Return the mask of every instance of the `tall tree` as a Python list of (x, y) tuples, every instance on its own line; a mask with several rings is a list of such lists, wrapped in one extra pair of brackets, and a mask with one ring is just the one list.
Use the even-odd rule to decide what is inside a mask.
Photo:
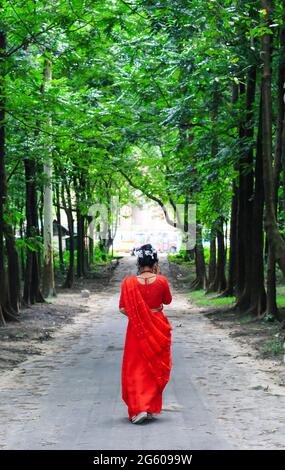
[[(52, 170), (53, 164), (52, 160), (51, 149), (48, 148), (45, 157), (44, 165), (43, 169), (45, 178), (44, 185), (44, 249), (43, 272), (43, 293), (45, 297), (55, 296), (54, 270), (53, 263), (53, 202), (52, 179)], [(45, 57), (43, 71), (43, 78), (42, 93), (44, 94), (46, 88), (52, 79), (52, 70), (51, 61)], [(50, 117), (48, 117), (49, 123), (51, 125)]]

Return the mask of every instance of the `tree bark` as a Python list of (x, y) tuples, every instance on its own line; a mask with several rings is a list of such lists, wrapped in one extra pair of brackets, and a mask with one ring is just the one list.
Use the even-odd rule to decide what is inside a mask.
[(79, 278), (85, 276), (86, 272), (86, 262), (88, 255), (86, 251), (85, 234), (85, 215), (82, 214), (82, 204), (86, 189), (85, 184), (84, 175), (80, 172), (77, 177), (75, 175), (73, 180), (74, 184), (76, 205), (77, 229), (77, 275)]
[(214, 290), (214, 282), (216, 274), (216, 232), (213, 228), (211, 231), (210, 248), (209, 271), (208, 278), (208, 282), (209, 286), (208, 287), (208, 292), (210, 292)]
[[(54, 270), (53, 257), (53, 217), (52, 210), (53, 212), (52, 183), (52, 158), (48, 149), (44, 165), (44, 174), (46, 179), (44, 187), (44, 250), (43, 273), (43, 293), (45, 297), (55, 296)], [(49, 60), (45, 58), (43, 74), (43, 83), (42, 92), (44, 93), (46, 85), (51, 81), (51, 64)]]
[[(278, 204), (278, 191), (280, 183), (280, 174), (283, 166), (283, 183), (285, 183), (285, 167), (284, 163), (285, 145), (285, 106), (284, 102), (285, 68), (285, 16), (283, 13), (283, 24), (280, 31), (280, 44), (278, 72), (277, 112), (276, 135), (274, 158), (274, 167), (273, 172), (275, 203), (275, 215), (277, 220)], [(274, 317), (280, 321), (284, 320), (284, 315), (278, 310), (276, 299), (276, 263), (273, 245), (270, 245), (268, 250), (267, 273), (267, 306), (266, 310), (267, 314)], [(282, 2), (283, 12), (285, 12), (285, 0)], [(283, 191), (285, 194), (285, 184), (283, 184)]]
[[(74, 278), (74, 223), (72, 211), (72, 200), (71, 195), (70, 188), (67, 182), (65, 173), (63, 175), (63, 179), (61, 192), (62, 202), (67, 218), (68, 223), (69, 237), (69, 264), (67, 272), (65, 281), (63, 285), (64, 288), (70, 288), (73, 286)], [(67, 203), (65, 196), (65, 190), (67, 195)]]
[(196, 279), (192, 282), (190, 287), (197, 290), (200, 289), (206, 289), (208, 284), (206, 270), (206, 266), (205, 262), (203, 245), (202, 240), (202, 228), (201, 224), (197, 221), (196, 230), (196, 236), (195, 257), (196, 275)]
[[(237, 230), (238, 208), (238, 188), (237, 184), (236, 179), (233, 179), (232, 184), (232, 197), (231, 206), (230, 229), (229, 259), (228, 272), (228, 280), (227, 287), (223, 293), (223, 296), (235, 296), (235, 291), (237, 279)], [(234, 107), (238, 100), (239, 92), (238, 86), (234, 83), (232, 87), (232, 97), (233, 113), (235, 108)], [(237, 165), (235, 164), (233, 169), (237, 170)]]
[[(6, 39), (6, 35), (4, 31), (0, 29), (0, 321), (3, 325), (8, 320), (13, 320), (17, 319), (13, 310), (10, 297), (9, 284), (11, 285), (10, 272), (9, 275), (9, 279), (8, 281), (5, 263), (4, 236), (6, 227), (6, 244), (8, 240), (8, 246), (10, 258), (10, 262), (15, 262), (13, 255), (10, 251), (10, 248), (15, 249), (10, 239), (10, 228), (7, 232), (7, 226), (5, 225), (4, 218), (6, 209), (7, 191), (7, 182), (5, 158), (5, 143), (6, 133), (5, 135), (6, 117), (5, 74), (6, 73), (5, 54), (7, 44)], [(16, 276), (18, 280), (19, 273), (15, 272)]]
[[(246, 145), (246, 149), (243, 148), (243, 143), (242, 141), (241, 156), (239, 162), (239, 177), (238, 200), (237, 242), (238, 249), (237, 280), (237, 302), (236, 306), (242, 311), (247, 310), (250, 304), (250, 294), (249, 290), (250, 284), (252, 256), (251, 248), (252, 238), (253, 185), (254, 184), (253, 161), (253, 147), (248, 143), (253, 137), (254, 132), (253, 121), (253, 107), (255, 98), (256, 80), (256, 65), (250, 67), (248, 74), (246, 92), (246, 112), (245, 121), (241, 124), (240, 131), (240, 137), (241, 141), (245, 140)], [(240, 94), (244, 94), (245, 91), (242, 86)]]
[[(34, 160), (28, 157), (24, 159), (26, 190), (26, 236), (27, 242), (33, 243), (33, 238), (39, 236), (38, 215), (37, 190), (36, 187), (36, 165)], [(27, 247), (27, 253), (25, 274), (24, 281), (24, 293), (23, 295), (24, 301), (27, 305), (45, 301), (44, 300), (40, 287), (40, 274), (39, 255), (38, 250)]]
[(62, 237), (61, 222), (60, 201), (59, 181), (57, 180), (55, 183), (55, 189), (56, 205), (55, 203), (56, 209), (56, 214), (58, 230), (58, 234), (59, 254), (59, 262), (60, 272), (64, 274), (64, 269), (63, 248)]
[(215, 277), (213, 285), (215, 291), (219, 292), (223, 292), (226, 288), (227, 282), (226, 284), (225, 269), (226, 260), (225, 257), (225, 245), (224, 240), (223, 219), (219, 219), (217, 226), (217, 245), (218, 251), (216, 271)]
[(14, 235), (13, 230), (11, 225), (7, 223), (4, 223), (4, 230), (5, 240), (8, 262), (8, 280), (9, 290), (10, 304), (14, 313), (18, 314), (20, 310), (21, 300), (22, 302), (21, 295), (20, 267), (20, 266), (18, 253), (16, 247)]
[[(25, 261), (24, 250), (23, 246), (21, 246), (20, 251), (20, 256), (21, 274), (21, 280), (23, 281), (25, 277)], [(22, 243), (24, 240), (24, 221), (22, 217), (20, 220), (20, 236)], [(22, 209), (21, 212), (22, 213), (23, 213)]]
[(234, 296), (235, 293), (237, 264), (237, 226), (238, 194), (238, 189), (235, 181), (233, 181), (232, 186), (233, 195), (232, 196), (231, 210), (230, 233), (229, 263), (228, 272), (228, 282), (227, 287), (223, 293), (223, 296)]
[(80, 209), (78, 201), (77, 202), (77, 207), (76, 211), (77, 219), (77, 275), (79, 278), (85, 276), (84, 261), (85, 244), (84, 235), (84, 217), (81, 213), (81, 209)]
[(264, 201), (263, 178), (262, 151), (262, 117), (261, 113), (262, 109), (262, 96), (261, 96), (257, 142), (256, 148), (255, 171), (255, 183), (253, 203), (252, 225), (252, 237), (251, 244), (252, 259), (250, 277), (247, 281), (248, 285), (247, 289), (249, 293), (250, 299), (249, 309), (246, 313), (259, 317), (262, 316), (266, 309), (266, 294), (264, 284), (264, 244), (263, 221)]
[[(275, 212), (275, 205), (274, 182), (272, 163), (272, 97), (271, 84), (272, 80), (271, 71), (271, 64), (272, 54), (271, 45), (272, 35), (266, 32), (262, 38), (263, 79), (263, 155), (264, 192), (265, 194), (265, 227), (269, 243), (276, 257), (277, 261), (284, 276), (285, 276), (285, 242), (278, 228)], [(267, 12), (264, 21), (266, 26), (270, 26), (272, 7), (272, 0), (262, 0), (262, 8)]]

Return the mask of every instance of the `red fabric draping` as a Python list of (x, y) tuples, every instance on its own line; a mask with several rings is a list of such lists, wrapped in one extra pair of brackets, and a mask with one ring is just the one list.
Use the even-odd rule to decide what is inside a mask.
[(152, 312), (140, 293), (136, 276), (130, 276), (123, 281), (122, 288), (122, 292), (126, 313), (129, 319), (124, 350), (122, 369), (122, 397), (128, 407), (130, 418), (142, 411), (148, 411), (152, 413), (160, 413), (162, 404), (162, 392), (169, 380), (172, 363), (171, 354), (171, 326), (168, 320), (162, 312)]

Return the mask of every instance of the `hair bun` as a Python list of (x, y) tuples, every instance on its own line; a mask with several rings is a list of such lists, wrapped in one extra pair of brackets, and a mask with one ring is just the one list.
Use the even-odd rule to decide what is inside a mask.
[(149, 245), (145, 245), (135, 251), (135, 255), (139, 257), (140, 258), (142, 258), (146, 256), (150, 256), (153, 260), (156, 254), (157, 256), (157, 251), (151, 246), (153, 245), (147, 244)]

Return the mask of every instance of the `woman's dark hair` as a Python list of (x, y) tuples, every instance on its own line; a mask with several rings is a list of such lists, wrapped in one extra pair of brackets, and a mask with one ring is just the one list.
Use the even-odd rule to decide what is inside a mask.
[(151, 244), (146, 244), (135, 250), (135, 254), (137, 255), (137, 264), (138, 268), (139, 268), (147, 266), (153, 268), (154, 264), (158, 262), (158, 258), (156, 250), (153, 248)]

